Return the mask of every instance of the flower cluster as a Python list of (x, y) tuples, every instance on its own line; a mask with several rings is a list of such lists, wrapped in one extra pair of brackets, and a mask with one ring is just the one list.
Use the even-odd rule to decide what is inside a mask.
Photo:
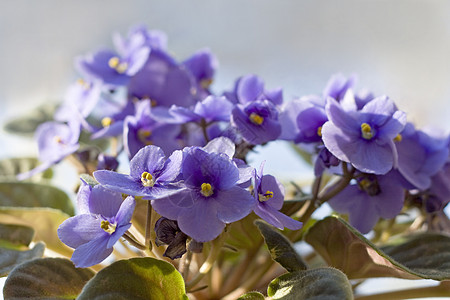
[[(369, 232), (380, 218), (394, 218), (407, 206), (416, 206), (429, 213), (441, 211), (449, 201), (449, 135), (433, 130), (418, 130), (388, 96), (355, 90), (356, 76), (347, 78), (340, 74), (332, 77), (321, 94), (306, 96), (284, 103), (282, 88), (268, 89), (256, 74), (239, 77), (230, 90), (214, 93), (211, 87), (218, 64), (214, 55), (206, 48), (179, 62), (167, 49), (167, 37), (161, 32), (136, 26), (126, 37), (114, 36), (115, 49), (103, 49), (77, 59), (76, 66), (82, 78), (69, 88), (63, 104), (55, 114), (55, 121), (42, 124), (36, 132), (42, 165), (29, 173), (19, 176), (24, 178), (53, 165), (67, 156), (85, 151), (79, 144), (80, 131), (87, 133), (91, 140), (110, 139), (116, 141), (110, 154), (95, 152), (94, 167), (79, 159), (100, 184), (92, 188), (83, 184), (79, 194), (81, 215), (69, 219), (60, 226), (59, 234), (62, 241), (76, 250), (73, 259), (80, 266), (89, 266), (99, 262), (111, 253), (113, 244), (128, 230), (134, 205), (133, 196), (149, 201), (155, 212), (165, 219), (164, 224), (183, 233), (182, 241), (208, 242), (219, 236), (228, 224), (241, 220), (252, 212), (277, 228), (301, 229), (302, 223), (281, 212), (285, 190), (273, 175), (263, 175), (263, 163), (258, 170), (247, 164), (246, 154), (256, 146), (279, 140), (290, 141), (311, 156), (316, 178), (321, 178), (325, 171), (340, 179), (338, 184), (327, 187), (322, 203), (327, 201), (335, 211), (349, 215), (350, 223), (363, 233)], [(118, 157), (122, 152), (129, 160), (129, 174), (117, 174)], [(129, 195), (122, 203), (121, 193)], [(172, 242), (161, 238), (167, 245)]]

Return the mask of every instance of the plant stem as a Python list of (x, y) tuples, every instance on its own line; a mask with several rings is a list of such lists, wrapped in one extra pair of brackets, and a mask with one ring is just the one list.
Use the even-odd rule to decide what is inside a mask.
[(221, 235), (212, 242), (212, 246), (207, 259), (206, 260), (201, 266), (198, 272), (191, 281), (186, 284), (186, 291), (190, 291), (193, 287), (203, 279), (205, 275), (209, 273), (216, 260), (222, 249), (223, 243), (224, 245), (226, 233), (224, 231)]
[(143, 245), (139, 242), (137, 240), (128, 230), (123, 236), (131, 245), (141, 250), (145, 250), (144, 251), (148, 248), (144, 245)]
[(152, 210), (151, 201), (147, 201), (147, 214), (145, 232), (145, 247), (151, 251), (152, 251), (152, 245), (150, 237), (151, 237), (152, 214)]

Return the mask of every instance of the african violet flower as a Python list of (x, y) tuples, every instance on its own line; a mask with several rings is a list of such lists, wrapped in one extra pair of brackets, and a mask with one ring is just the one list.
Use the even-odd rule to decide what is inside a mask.
[(241, 134), (246, 141), (252, 144), (262, 144), (277, 139), (281, 133), (281, 125), (278, 120), (278, 111), (274, 104), (267, 100), (249, 102), (246, 106), (239, 104), (232, 110), (231, 123)]
[(204, 242), (212, 240), (218, 236), (227, 224), (240, 220), (250, 213), (254, 205), (254, 199), (250, 193), (238, 185), (249, 181), (251, 174), (247, 168), (239, 168), (231, 159), (234, 153), (234, 145), (229, 139), (219, 138), (212, 141), (204, 148), (192, 147), (183, 149), (183, 159), (180, 176), (185, 188), (174, 194), (157, 200), (152, 200), (152, 206), (160, 215), (172, 220), (176, 220), (181, 231), (199, 242)]
[(36, 168), (28, 172), (22, 173), (17, 176), (17, 180), (23, 180), (28, 178), (37, 173), (44, 171), (76, 151), (79, 147), (78, 141), (80, 134), (80, 124), (76, 122), (70, 122), (67, 124), (55, 122), (46, 122), (38, 126), (35, 133), (35, 139), (38, 143), (39, 159), (42, 163)]
[(81, 214), (70, 218), (64, 221), (59, 227), (57, 233), (61, 241), (70, 247), (76, 248), (71, 258), (76, 267), (89, 267), (99, 263), (105, 259), (112, 253), (114, 245), (120, 238), (131, 226), (130, 222), (135, 206), (135, 202), (134, 198), (130, 196), (123, 200), (121, 194), (116, 192), (111, 191), (99, 185), (97, 185), (92, 188), (83, 181), (77, 200)]
[(357, 183), (349, 185), (342, 191), (334, 197), (328, 202), (333, 209), (338, 212), (348, 214), (350, 224), (364, 234), (369, 232), (380, 218), (384, 218), (389, 219), (393, 218), (399, 214), (403, 206), (404, 196), (404, 189), (393, 172), (384, 175), (362, 174), (357, 178)]
[(432, 134), (419, 130), (415, 130), (413, 124), (408, 123), (402, 132), (396, 144), (399, 155), (398, 166), (398, 170), (407, 181), (412, 184), (411, 189), (416, 188), (420, 190), (425, 190), (431, 186), (431, 177), (437, 173), (443, 166), (446, 162), (449, 154), (448, 144), (449, 136), (439, 136), (435, 130)]
[(323, 142), (328, 150), (340, 160), (351, 163), (355, 168), (363, 172), (378, 174), (385, 174), (390, 170), (397, 165), (397, 151), (394, 144), (394, 140), (402, 130), (406, 122), (406, 116), (404, 112), (399, 111), (388, 97), (379, 97), (367, 103), (360, 111), (345, 111), (336, 100), (332, 98), (328, 98), (326, 109), (327, 115), (329, 119), (322, 127), (321, 133)]
[(209, 87), (213, 80), (214, 74), (218, 66), (218, 62), (217, 59), (209, 49), (202, 49), (193, 54), (193, 55), (184, 61), (183, 64), (185, 66), (189, 69), (195, 79), (197, 83), (197, 93), (202, 95), (199, 95), (199, 99), (202, 99), (209, 95)]
[(156, 121), (151, 113), (151, 105), (150, 100), (142, 100), (136, 104), (136, 111), (135, 115), (126, 117), (124, 121), (123, 134), (125, 150), (126, 150), (130, 158), (134, 156), (141, 148), (147, 145), (155, 144), (162, 148), (166, 153), (170, 153), (175, 150), (180, 148), (180, 147), (176, 139), (180, 131), (179, 125), (170, 124), (166, 124)]
[(182, 157), (181, 151), (175, 151), (167, 160), (162, 149), (156, 146), (150, 145), (141, 149), (130, 161), (130, 175), (122, 174), (107, 170), (98, 170), (93, 173), (94, 177), (99, 183), (112, 190), (134, 196), (143, 196), (149, 199), (153, 199), (173, 193), (173, 187), (169, 186), (176, 178), (179, 174)]
[(300, 229), (302, 227), (302, 223), (287, 216), (279, 211), (282, 208), (284, 199), (284, 188), (282, 184), (278, 182), (274, 176), (270, 175), (263, 175), (263, 171), (264, 161), (260, 167), (259, 171), (254, 170), (254, 179), (255, 183), (254, 190), (255, 204), (253, 211), (260, 217), (272, 225), (282, 230), (285, 227), (294, 230)]

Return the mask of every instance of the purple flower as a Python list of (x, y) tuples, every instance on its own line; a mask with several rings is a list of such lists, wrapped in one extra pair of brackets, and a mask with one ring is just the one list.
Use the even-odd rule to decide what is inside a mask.
[(99, 107), (101, 107), (101, 111), (99, 117), (101, 127), (93, 129), (94, 133), (91, 135), (91, 139), (95, 139), (111, 137), (117, 137), (123, 133), (124, 125), (124, 121), (127, 116), (135, 114), (135, 105), (130, 101), (123, 103), (118, 103), (114, 101), (107, 98), (102, 98), (100, 104), (99, 102)]
[(388, 173), (388, 174), (381, 176), (370, 174), (363, 174), (357, 179), (357, 183), (347, 186), (344, 190), (334, 197), (328, 202), (333, 209), (338, 212), (348, 214), (350, 224), (364, 234), (369, 232), (380, 218), (392, 219), (400, 213), (403, 206), (404, 196), (404, 189), (397, 179), (395, 174)]
[(17, 180), (24, 180), (40, 172), (44, 171), (76, 151), (79, 147), (78, 141), (80, 134), (80, 127), (79, 123), (73, 122), (67, 124), (55, 122), (47, 122), (38, 126), (35, 133), (35, 138), (38, 144), (39, 159), (42, 163), (36, 168), (28, 172), (17, 175)]
[(198, 98), (202, 100), (205, 96), (209, 95), (209, 87), (212, 83), (215, 71), (218, 67), (218, 63), (217, 58), (213, 55), (209, 49), (203, 49), (198, 51), (182, 63), (190, 70), (197, 83), (197, 91), (204, 95)]
[(236, 103), (246, 104), (258, 100), (267, 100), (271, 102), (276, 105), (281, 105), (283, 101), (282, 91), (280, 88), (272, 90), (266, 90), (264, 87), (264, 83), (258, 76), (254, 75), (247, 75), (238, 79), (235, 84), (234, 90), (231, 92), (225, 92), (224, 94), (231, 102)]
[(278, 120), (278, 111), (274, 104), (267, 100), (250, 102), (245, 105), (238, 104), (232, 111), (231, 120), (231, 124), (238, 129), (244, 139), (248, 142), (254, 144), (262, 144), (277, 139), (281, 133), (281, 125)]
[(255, 183), (254, 190), (255, 204), (253, 211), (260, 217), (272, 225), (282, 230), (286, 227), (292, 230), (296, 230), (302, 228), (302, 223), (287, 216), (279, 211), (282, 208), (284, 199), (284, 188), (282, 184), (278, 182), (274, 176), (270, 175), (263, 175), (263, 171), (264, 161), (260, 167), (259, 171), (254, 170), (254, 179)]
[(113, 35), (113, 39), (114, 45), (118, 52), (124, 55), (128, 55), (137, 51), (143, 48), (148, 48), (152, 50), (161, 50), (165, 51), (167, 47), (167, 36), (163, 32), (156, 30), (149, 30), (144, 26), (140, 25), (135, 27), (131, 29), (126, 38), (117, 33)]
[(130, 158), (134, 156), (140, 149), (147, 145), (156, 145), (162, 148), (166, 153), (170, 153), (177, 149), (181, 148), (176, 139), (180, 131), (180, 127), (178, 125), (170, 124), (164, 124), (155, 120), (151, 113), (151, 107), (150, 100), (144, 100), (136, 103), (136, 112), (134, 116), (127, 116), (124, 121), (123, 133), (125, 150), (126, 150)]
[(147, 61), (144, 66), (130, 81), (128, 87), (130, 99), (150, 99), (153, 106), (158, 106), (169, 107), (173, 105), (188, 107), (195, 104), (197, 91), (195, 79), (189, 70), (184, 66), (177, 62), (165, 52), (160, 50), (152, 50)]
[(176, 220), (181, 231), (199, 242), (205, 242), (215, 239), (222, 231), (226, 224), (240, 220), (250, 213), (254, 205), (254, 199), (250, 193), (238, 185), (248, 181), (251, 177), (251, 172), (246, 168), (239, 168), (230, 158), (234, 153), (234, 146), (231, 141), (225, 138), (220, 138), (212, 141), (203, 148), (196, 147), (184, 148), (180, 178), (186, 187), (177, 193), (164, 198), (152, 201), (153, 208), (162, 216), (172, 220)]
[(130, 221), (135, 207), (135, 202), (133, 197), (128, 197), (122, 201), (122, 197), (120, 193), (110, 191), (99, 185), (91, 188), (84, 181), (79, 192), (77, 200), (81, 214), (70, 218), (64, 221), (58, 228), (58, 236), (63, 243), (75, 249), (71, 259), (74, 263), (76, 267), (89, 267), (100, 263), (112, 253), (114, 245), (125, 232), (129, 229), (131, 225)]
[(357, 169), (366, 173), (385, 174), (390, 170), (397, 165), (397, 151), (393, 141), (402, 130), (406, 122), (406, 117), (405, 113), (397, 110), (393, 102), (387, 97), (380, 97), (371, 101), (367, 104), (359, 111), (345, 111), (336, 100), (329, 98), (326, 106), (326, 110), (329, 120), (321, 127), (322, 139), (327, 149), (340, 160), (351, 163)]
[(112, 190), (134, 196), (143, 196), (149, 199), (153, 199), (173, 193), (173, 189), (170, 185), (176, 178), (180, 171), (182, 156), (181, 151), (175, 151), (167, 160), (161, 148), (151, 145), (143, 148), (130, 160), (130, 175), (120, 174), (112, 171), (104, 170), (95, 171), (93, 174), (95, 178), (99, 183)]
[(448, 142), (450, 137), (446, 136), (438, 136), (435, 130), (432, 134), (434, 135), (429, 134), (424, 131), (415, 130), (414, 126), (410, 123), (408, 123), (397, 139), (396, 144), (399, 156), (398, 161), (398, 170), (408, 182), (412, 185), (411, 189), (416, 188), (420, 190), (426, 190), (431, 185), (431, 176), (435, 175), (443, 166), (446, 162), (449, 155)]

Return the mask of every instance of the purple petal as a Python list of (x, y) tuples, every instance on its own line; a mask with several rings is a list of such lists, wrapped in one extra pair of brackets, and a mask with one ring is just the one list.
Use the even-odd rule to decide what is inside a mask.
[(159, 170), (163, 169), (165, 161), (165, 155), (162, 149), (156, 146), (150, 145), (139, 150), (130, 162), (130, 176), (136, 179), (140, 179), (143, 172), (148, 172), (154, 174), (155, 170)]
[(207, 145), (203, 147), (203, 151), (204, 150), (209, 153), (223, 153), (227, 155), (227, 156), (231, 158), (234, 156), (235, 150), (235, 145), (229, 138), (223, 137), (219, 137), (210, 141)]
[(82, 214), (69, 218), (62, 223), (58, 228), (57, 233), (59, 238), (62, 242), (70, 247), (75, 248), (92, 240), (96, 239), (101, 238), (107, 234), (100, 226), (100, 220), (92, 215), (88, 214)]
[(131, 223), (126, 223), (128, 224), (121, 225), (116, 228), (116, 229), (110, 236), (106, 246), (108, 248), (112, 248), (114, 245), (131, 226)]
[(257, 205), (254, 209), (255, 213), (264, 220), (281, 230), (283, 230), (285, 227), (292, 230), (297, 230), (301, 228), (304, 223), (297, 221), (282, 213), (276, 209), (270, 206), (266, 205)]
[(89, 199), (92, 189), (92, 187), (83, 180), (81, 179), (82, 182), (78, 191), (77, 196), (77, 201), (76, 199), (78, 211), (81, 214), (88, 214), (89, 212), (89, 207), (88, 202), (89, 204)]
[(92, 188), (91, 194), (89, 200), (89, 209), (91, 213), (101, 215), (105, 217), (114, 217), (117, 213), (121, 205), (123, 200), (121, 194), (117, 192), (112, 191), (100, 185), (97, 185)]
[(164, 169), (163, 170), (160, 174), (157, 179), (157, 182), (167, 182), (174, 181), (179, 174), (180, 173), (181, 165), (183, 159), (183, 155), (182, 151), (178, 150), (173, 152), (167, 160), (166, 160)]
[(273, 197), (267, 200), (265, 203), (270, 206), (277, 210), (280, 210), (283, 205), (284, 198), (285, 192), (284, 186), (273, 176), (271, 175), (264, 175), (261, 179), (261, 184), (259, 188), (262, 193), (267, 193), (265, 192), (270, 191), (273, 193)]
[(92, 266), (97, 264), (101, 262), (109, 256), (112, 252), (114, 248), (107, 248), (108, 238), (106, 235), (105, 238), (101, 238), (93, 240), (89, 242), (78, 247), (75, 250), (71, 258), (71, 259), (77, 268), (84, 268)]
[(219, 220), (225, 223), (231, 223), (239, 220), (245, 217), (251, 212), (255, 202), (255, 200), (250, 193), (246, 190), (237, 186), (225, 191), (221, 191), (216, 195), (214, 200), (218, 202), (217, 211), (217, 216)]
[(226, 225), (217, 218), (217, 203), (214, 201), (200, 200), (191, 208), (181, 211), (177, 219), (179, 228), (186, 234), (199, 242), (206, 242), (215, 239), (223, 230)]
[(109, 189), (126, 194), (136, 196), (142, 196), (146, 194), (142, 185), (140, 181), (138, 182), (129, 176), (124, 174), (122, 174), (107, 170), (99, 170), (92, 173), (97, 181)]
[(264, 83), (260, 78), (255, 75), (248, 75), (241, 78), (238, 83), (237, 90), (237, 96), (241, 105), (255, 100), (264, 92)]
[(131, 220), (135, 207), (136, 203), (134, 197), (130, 196), (128, 196), (122, 203), (115, 217), (115, 221), (116, 221), (118, 226), (121, 226), (128, 225)]
[[(337, 101), (332, 98), (327, 98), (326, 111), (329, 120), (336, 126), (347, 133), (360, 136), (360, 125), (358, 121), (353, 117), (351, 113), (344, 111)], [(323, 135), (323, 130), (322, 133)]]

